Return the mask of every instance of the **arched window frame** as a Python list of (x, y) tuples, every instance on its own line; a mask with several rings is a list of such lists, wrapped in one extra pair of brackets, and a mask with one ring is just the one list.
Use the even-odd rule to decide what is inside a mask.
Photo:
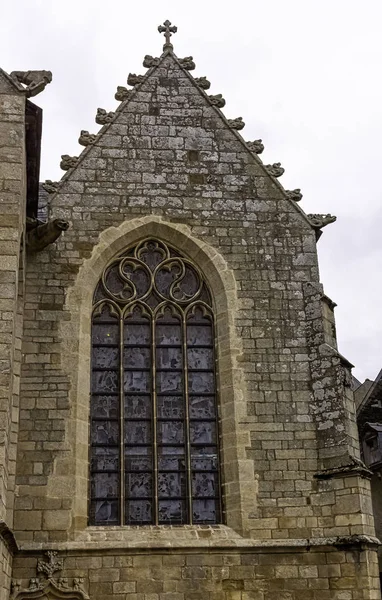
[[(90, 524), (183, 524), (206, 523), (213, 524), (222, 522), (222, 502), (219, 459), (219, 430), (217, 410), (218, 403), (216, 397), (217, 389), (215, 373), (215, 321), (210, 292), (204, 277), (196, 264), (181, 255), (171, 245), (150, 237), (121, 253), (108, 264), (103, 271), (101, 280), (96, 289), (93, 311), (93, 324), (97, 322), (107, 307), (110, 313), (109, 318), (118, 321), (119, 341), (119, 380), (118, 384), (119, 406), (119, 468), (118, 517), (110, 522), (99, 522), (94, 516), (94, 511), (90, 510)], [(153, 476), (151, 521), (146, 518), (135, 520), (125, 516), (129, 511), (124, 502), (135, 503), (134, 499), (124, 494), (125, 486), (125, 426), (128, 427), (129, 420), (124, 413), (124, 394), (126, 366), (124, 366), (124, 333), (129, 316), (135, 311), (141, 311), (141, 318), (150, 321), (150, 352), (152, 384), (150, 391), (152, 400), (151, 422), (153, 439), (152, 472)], [(157, 411), (157, 353), (159, 347), (155, 335), (155, 329), (166, 311), (170, 311), (175, 319), (179, 320), (182, 333), (181, 345), (183, 386), (180, 393), (184, 394), (185, 471), (186, 479), (182, 495), (183, 506), (181, 519), (161, 518), (161, 508), (165, 502), (158, 492), (160, 471), (158, 467), (158, 433), (160, 420)], [(195, 446), (191, 439), (192, 425), (199, 420), (192, 417), (189, 409), (191, 394), (188, 389), (189, 377), (193, 375), (193, 370), (188, 368), (188, 357), (191, 349), (187, 339), (188, 324), (198, 310), (204, 319), (210, 321), (212, 366), (205, 370), (212, 374), (215, 412), (213, 417), (215, 432), (214, 443), (205, 443), (205, 447), (212, 446), (216, 455), (216, 467), (214, 479), (215, 501), (215, 519), (199, 518), (195, 507), (203, 498), (196, 495), (198, 471), (191, 463), (194, 459), (192, 452)], [(142, 253), (146, 252), (150, 243), (162, 252), (163, 258), (149, 274), (147, 265), (142, 264)], [(146, 274), (149, 285), (141, 295), (133, 283), (134, 275), (139, 269)], [(114, 275), (117, 269), (124, 288), (113, 292), (108, 281), (114, 268)], [(157, 280), (165, 270), (172, 279), (165, 291), (158, 288)], [(190, 294), (185, 293), (184, 282), (188, 278), (197, 283), (196, 289)], [(146, 301), (154, 295), (157, 295), (157, 306), (150, 306)], [(212, 471), (205, 470), (201, 475), (207, 484), (207, 477)], [(114, 497), (112, 501), (105, 500), (104, 507), (116, 502)], [(88, 494), (97, 499), (97, 494), (93, 491)], [(99, 500), (90, 499), (91, 507)]]

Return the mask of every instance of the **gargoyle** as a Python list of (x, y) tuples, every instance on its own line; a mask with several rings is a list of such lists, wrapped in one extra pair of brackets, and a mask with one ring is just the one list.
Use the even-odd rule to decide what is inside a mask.
[(130, 73), (127, 79), (127, 84), (133, 86), (138, 85), (138, 84), (142, 83), (145, 77), (144, 75), (138, 75)]
[(208, 96), (210, 102), (213, 106), (217, 106), (218, 108), (222, 108), (224, 107), (226, 102), (225, 101), (221, 94), (216, 94), (218, 95), (212, 95)]
[(244, 128), (245, 124), (245, 123), (242, 118), (243, 117), (239, 117), (235, 119), (228, 119), (228, 123), (230, 127), (237, 130), (241, 130)]
[(26, 239), (26, 246), (29, 251), (37, 252), (42, 250), (47, 246), (56, 241), (61, 234), (69, 228), (69, 222), (59, 219), (54, 219), (45, 223), (37, 222), (37, 224), (34, 228), (27, 232)]
[(193, 60), (193, 57), (191, 56), (187, 57), (178, 59), (181, 66), (185, 69), (190, 71), (195, 69), (196, 66)]
[(211, 85), (210, 81), (204, 76), (203, 77), (199, 77), (194, 79), (194, 80), (198, 87), (205, 90), (209, 89)]
[(97, 112), (96, 117), (95, 119), (97, 124), (104, 125), (109, 123), (113, 120), (115, 116), (115, 112), (108, 112), (104, 109), (101, 108), (97, 108)]
[(87, 131), (82, 129), (78, 140), (79, 144), (83, 146), (87, 146), (94, 143), (96, 139), (97, 135), (95, 134), (91, 134)]
[(160, 59), (155, 57), (155, 58), (149, 55), (146, 55), (144, 58), (143, 65), (144, 67), (149, 68), (156, 66), (158, 66)]
[(122, 86), (118, 86), (115, 95), (115, 99), (118, 101), (124, 101), (130, 97), (132, 93), (132, 90), (128, 90), (126, 87)]
[(46, 180), (46, 181), (42, 183), (42, 186), (45, 191), (49, 193), (49, 194), (54, 193), (57, 191), (59, 184), (59, 182), (54, 182), (50, 180)]
[(336, 216), (332, 216), (331, 214), (308, 214), (307, 217), (309, 220), (311, 224), (314, 229), (320, 229), (331, 223), (335, 222), (337, 218)]
[(75, 167), (77, 163), (78, 159), (78, 157), (72, 157), (68, 155), (62, 155), (61, 157), (60, 168), (65, 171)]
[(286, 194), (289, 199), (294, 201), (297, 202), (301, 201), (303, 194), (302, 194), (300, 189), (298, 188), (297, 188), (293, 190), (288, 190), (287, 189)]
[(272, 163), (274, 164), (265, 165), (265, 167), (269, 174), (276, 178), (280, 177), (285, 171), (285, 170), (282, 166), (281, 168), (281, 163)]
[(247, 146), (251, 152), (258, 154), (260, 154), (263, 152), (264, 148), (264, 144), (263, 144), (261, 139), (259, 139), (251, 142), (247, 142)]
[(13, 71), (10, 75), (18, 84), (22, 84), (26, 86), (25, 89), (27, 97), (32, 97), (37, 95), (45, 89), (46, 85), (52, 81), (52, 74), (50, 71), (40, 70), (32, 70), (28, 71)]

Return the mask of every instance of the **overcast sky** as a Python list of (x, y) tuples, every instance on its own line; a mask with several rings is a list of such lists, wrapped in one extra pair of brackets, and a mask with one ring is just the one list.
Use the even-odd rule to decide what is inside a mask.
[(194, 0), (190, 3), (179, 0), (113, 0), (15, 0), (2, 3), (0, 30), (0, 66), (9, 72), (15, 70), (44, 69), (53, 71), (53, 82), (34, 101), (44, 109), (44, 122), (41, 179), (59, 180), (64, 173), (58, 168), (61, 154), (78, 155), (82, 148), (76, 143), (81, 128), (96, 134), (99, 128), (94, 121), (97, 107), (113, 110), (117, 105), (114, 96), (117, 85), (125, 85), (128, 73), (145, 73), (141, 63), (145, 54), (160, 56), (163, 41), (156, 29), (167, 18), (179, 27), (173, 40), (178, 57), (193, 55), (196, 64), (195, 76), (206, 75), (212, 82), (210, 94), (222, 93), (226, 100), (225, 114), (228, 118), (243, 117), (246, 126), (242, 133), (246, 140), (262, 138), (266, 146), (262, 158), (266, 163), (281, 162), (286, 171), (280, 181), (288, 189), (301, 188), (304, 195), (301, 205), (307, 213), (333, 213), (339, 220), (326, 228), (318, 244), (321, 276), (327, 295), (337, 302), (336, 317), (340, 352), (356, 365), (354, 373), (359, 379), (374, 378), (382, 366), (382, 322), (380, 306), (382, 295), (382, 190), (380, 185), (382, 130), (382, 0)]

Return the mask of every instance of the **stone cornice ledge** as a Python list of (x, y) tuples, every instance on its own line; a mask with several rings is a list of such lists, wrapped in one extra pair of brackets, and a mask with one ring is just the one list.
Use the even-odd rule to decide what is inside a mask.
[(18, 549), (19, 549), (16, 541), (12, 531), (3, 520), (0, 520), (0, 538), (4, 543), (10, 552), (13, 554), (17, 553)]
[(20, 551), (24, 553), (34, 553), (49, 550), (72, 552), (80, 551), (87, 552), (122, 549), (132, 552), (147, 551), (159, 552), (176, 550), (181, 551), (198, 551), (202, 548), (213, 551), (242, 551), (259, 553), (263, 552), (294, 551), (329, 548), (363, 550), (367, 549), (376, 550), (381, 544), (378, 538), (365, 535), (353, 535), (349, 536), (341, 536), (294, 539), (287, 540), (283, 539), (265, 540), (259, 540), (244, 538), (211, 540), (205, 539), (185, 540), (175, 539), (170, 541), (160, 540), (143, 542), (139, 541), (126, 543), (126, 541), (77, 542), (73, 541), (54, 543), (27, 543), (20, 545)]
[(314, 478), (319, 479), (329, 479), (339, 477), (359, 476), (368, 479), (370, 479), (373, 473), (370, 469), (369, 470), (363, 462), (353, 457), (348, 457), (348, 462), (345, 464), (343, 464), (322, 470), (314, 474)]

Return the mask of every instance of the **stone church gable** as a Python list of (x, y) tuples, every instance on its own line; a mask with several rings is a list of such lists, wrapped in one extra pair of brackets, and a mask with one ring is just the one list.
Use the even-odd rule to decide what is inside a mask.
[[(284, 172), (280, 164), (264, 165), (259, 156), (264, 149), (261, 140), (247, 142), (242, 138), (243, 120), (225, 118), (223, 97), (209, 95), (207, 78), (192, 76), (193, 58), (176, 58), (170, 39), (177, 28), (166, 22), (158, 28), (167, 38), (162, 57), (144, 57), (147, 74), (127, 77), (132, 89), (117, 87), (116, 99), (122, 102), (114, 112), (97, 109), (98, 133), (81, 131), (79, 143), (86, 148), (79, 157), (62, 156), (61, 166), (67, 172), (60, 182), (44, 181), (44, 196), (28, 195), (22, 172), (36, 193), (41, 110), (24, 98), (38, 94), (53, 77), (48, 71), (17, 72), (15, 88), (0, 98), (0, 119), (15, 133), (8, 145), (19, 156), (16, 169), (10, 159), (0, 166), (7, 203), (0, 229), (4, 242), (0, 246), (0, 318), (5, 344), (0, 346), (2, 364), (0, 437), (4, 459), (1, 475), (0, 598), (78, 598), (132, 600), (354, 600), (379, 598), (377, 549), (370, 496), (369, 471), (360, 459), (349, 362), (337, 352), (332, 301), (325, 295), (319, 279), (316, 243), (324, 226), (336, 219), (330, 215), (306, 215), (299, 205), (301, 190), (285, 191), (277, 180)], [(29, 118), (29, 142), (22, 143)], [(40, 222), (40, 215), (47, 212), (48, 222)]]
[(97, 134), (81, 135), (87, 141), (92, 140), (78, 158), (63, 160), (63, 166), (73, 165), (58, 185), (58, 190), (51, 200), (52, 213), (61, 218), (69, 218), (69, 213), (64, 207), (83, 204), (84, 198), (94, 196), (93, 208), (100, 207), (100, 212), (109, 210), (124, 213), (126, 217), (140, 208), (159, 213), (166, 202), (166, 214), (174, 217), (189, 216), (195, 211), (205, 211), (204, 217), (215, 214), (227, 218), (249, 214), (248, 220), (254, 222), (258, 213), (275, 213), (274, 220), (287, 227), (306, 223), (306, 231), (309, 232), (309, 221), (296, 202), (290, 200), (277, 179), (269, 173), (259, 157), (249, 149), (236, 127), (241, 127), (240, 121), (230, 123), (216, 104), (215, 97), (207, 94), (172, 52), (165, 52), (154, 67), (143, 76), (130, 76), (129, 81), (137, 82), (132, 90), (125, 89), (116, 97), (127, 96), (113, 113), (98, 109), (96, 121), (105, 124)]

